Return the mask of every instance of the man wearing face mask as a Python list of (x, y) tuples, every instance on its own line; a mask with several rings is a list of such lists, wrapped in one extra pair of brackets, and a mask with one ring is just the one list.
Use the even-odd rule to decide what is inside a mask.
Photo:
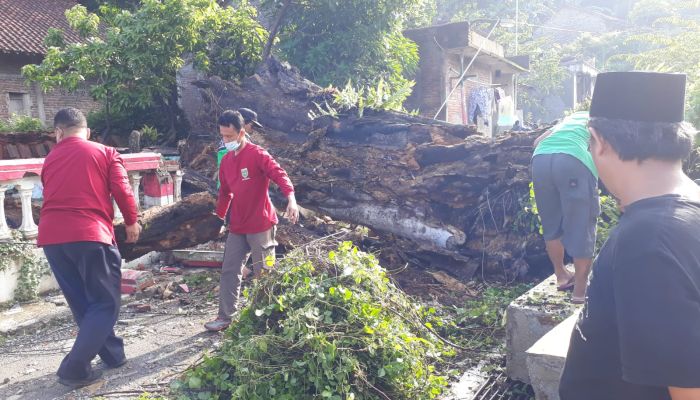
[[(262, 128), (263, 126), (258, 122), (257, 113), (250, 109), (246, 108), (239, 108), (238, 111), (244, 119), (244, 128), (246, 132), (246, 139), (250, 141), (249, 133), (252, 132), (253, 128)], [(217, 151), (217, 168), (219, 168), (223, 157), (228, 151), (222, 139), (219, 147)], [(219, 183), (217, 177), (217, 188)]]
[(219, 312), (216, 319), (205, 324), (206, 329), (212, 331), (221, 331), (230, 325), (232, 316), (237, 306), (241, 285), (242, 271), (248, 259), (252, 256), (254, 275), (259, 276), (267, 262), (275, 256), (275, 229), (278, 219), (268, 193), (270, 180), (275, 182), (288, 200), (288, 206), (285, 214), (291, 223), (297, 223), (299, 213), (292, 184), (287, 174), (266, 150), (247, 141), (243, 118), (238, 111), (227, 110), (220, 117), (218, 122), (221, 135), (228, 153), (222, 158), (219, 173), (220, 185), (216, 213), (223, 220), (230, 206), (229, 234), (226, 243), (220, 286)]

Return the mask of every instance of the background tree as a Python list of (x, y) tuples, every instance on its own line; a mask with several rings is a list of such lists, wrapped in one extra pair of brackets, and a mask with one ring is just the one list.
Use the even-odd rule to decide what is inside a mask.
[(688, 111), (686, 118), (696, 126), (700, 126), (700, 48), (697, 44), (697, 39), (700, 35), (700, 5), (695, 1), (684, 0), (671, 2), (662, 0), (643, 0), (636, 4), (629, 17), (636, 22), (636, 30), (627, 34), (625, 43), (635, 50), (616, 54), (609, 59), (614, 62), (629, 62), (634, 69), (654, 71), (684, 73), (688, 75), (689, 85), (687, 94), (688, 98)]
[[(404, 86), (414, 72), (418, 61), (417, 46), (400, 33), (404, 27), (427, 23), (430, 18), (423, 18), (426, 11), (431, 9), (431, 1), (421, 0), (262, 0), (260, 7), (270, 20), (279, 21), (279, 38), (277, 48), (280, 55), (301, 70), (304, 75), (321, 85), (343, 86), (349, 81), (362, 85), (374, 82), (381, 78), (389, 82), (392, 87)], [(281, 9), (285, 13), (280, 17)]]
[(51, 30), (46, 39), (48, 50), (42, 64), (24, 66), (23, 73), (29, 80), (37, 82), (46, 90), (59, 87), (74, 91), (81, 85), (87, 85), (91, 96), (103, 105), (102, 111), (92, 116), (91, 121), (97, 130), (102, 130), (103, 140), (111, 133), (115, 121), (119, 122), (119, 133), (125, 134), (146, 124), (156, 127), (159, 132), (167, 132), (166, 141), (172, 142), (179, 132), (184, 134), (186, 123), (178, 106), (176, 73), (190, 56), (202, 71), (220, 75), (227, 80), (249, 75), (259, 60), (267, 34), (255, 19), (256, 10), (245, 3), (236, 8), (222, 8), (214, 0), (143, 0), (133, 11), (107, 5), (100, 6), (99, 15), (88, 12), (84, 6), (77, 6), (67, 11), (66, 16), (71, 27), (80, 34), (83, 42), (66, 44), (60, 30)]

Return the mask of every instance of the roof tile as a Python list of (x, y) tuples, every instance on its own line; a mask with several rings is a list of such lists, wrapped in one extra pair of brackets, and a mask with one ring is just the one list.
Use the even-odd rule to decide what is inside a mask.
[(49, 28), (57, 28), (63, 30), (66, 41), (71, 42), (80, 42), (80, 37), (69, 26), (65, 16), (65, 11), (78, 4), (75, 0), (0, 0), (0, 39), (0, 53), (20, 53), (38, 55), (45, 55), (46, 49), (43, 42)]

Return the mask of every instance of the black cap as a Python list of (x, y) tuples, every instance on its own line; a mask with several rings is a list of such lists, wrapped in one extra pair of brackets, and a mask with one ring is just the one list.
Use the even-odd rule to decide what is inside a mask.
[(680, 74), (645, 72), (609, 72), (602, 73), (597, 76), (590, 109), (590, 117), (598, 117), (633, 121), (678, 123), (684, 121), (684, 110), (686, 83), (686, 74)]
[(250, 109), (246, 108), (239, 108), (238, 111), (242, 116), (244, 119), (244, 123), (246, 124), (250, 123), (254, 126), (260, 128), (264, 127), (258, 122), (257, 117), (257, 113), (254, 111)]

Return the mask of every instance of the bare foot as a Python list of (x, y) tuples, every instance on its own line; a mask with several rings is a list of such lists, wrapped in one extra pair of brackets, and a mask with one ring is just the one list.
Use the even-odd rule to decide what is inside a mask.
[(587, 286), (588, 285), (585, 284), (581, 285), (575, 285), (573, 290), (572, 297), (574, 299), (585, 299)]

